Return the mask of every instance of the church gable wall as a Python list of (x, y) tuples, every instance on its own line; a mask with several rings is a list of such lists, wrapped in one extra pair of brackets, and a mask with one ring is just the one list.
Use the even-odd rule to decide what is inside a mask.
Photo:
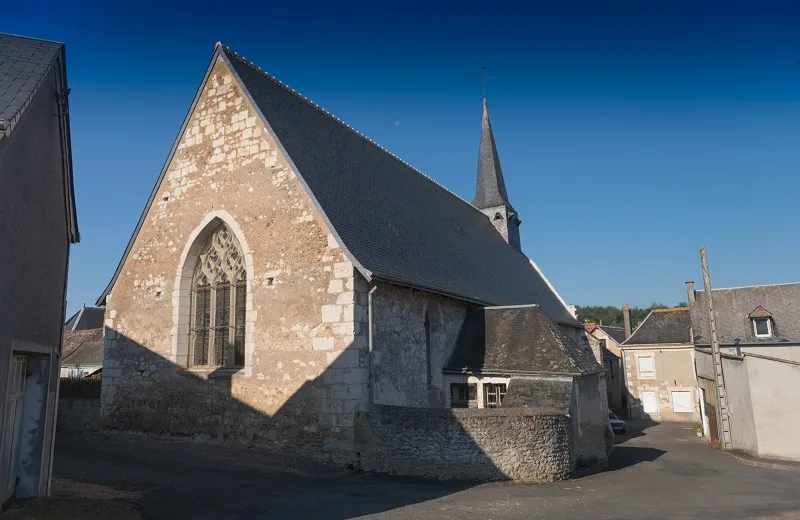
[[(257, 114), (223, 62), (218, 59), (201, 94), (124, 266), (107, 300), (105, 358), (103, 372), (102, 414), (107, 427), (163, 434), (191, 435), (289, 448), (328, 458), (348, 460), (352, 451), (353, 415), (356, 405), (366, 399), (367, 346), (364, 308), (356, 300), (356, 274)], [(204, 234), (204, 224), (212, 226), (221, 222), (229, 225), (241, 244), (248, 271), (245, 367), (237, 372), (186, 368), (187, 356), (175, 339), (180, 333), (188, 337), (191, 299), (179, 290), (182, 258), (186, 257), (192, 237)]]

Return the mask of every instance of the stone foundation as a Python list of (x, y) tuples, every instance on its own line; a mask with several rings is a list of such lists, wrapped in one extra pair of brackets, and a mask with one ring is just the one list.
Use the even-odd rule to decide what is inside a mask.
[(440, 478), (483, 481), (512, 480), (527, 482), (549, 482), (567, 479), (571, 476), (570, 417), (555, 411), (522, 408), (498, 409), (428, 409), (373, 405), (366, 411), (356, 413), (355, 447), (360, 467), (367, 471)]

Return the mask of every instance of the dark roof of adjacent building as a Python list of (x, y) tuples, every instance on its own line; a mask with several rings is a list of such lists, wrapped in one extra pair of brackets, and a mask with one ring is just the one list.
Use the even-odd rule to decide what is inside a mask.
[(622, 345), (635, 345), (668, 344), (686, 344), (691, 343), (690, 329), (691, 325), (690, 309), (686, 307), (669, 309), (658, 309), (651, 311), (645, 319)]
[(14, 124), (28, 105), (47, 74), (54, 64), (64, 45), (60, 43), (4, 34), (0, 34), (0, 132), (10, 131)]
[(597, 326), (618, 343), (621, 343), (625, 341), (625, 331), (624, 327), (616, 327), (601, 325)]
[[(775, 344), (800, 343), (800, 283), (781, 284), (718, 289), (713, 289), (712, 294), (719, 342), (723, 345), (752, 344)], [(695, 291), (695, 302), (691, 307), (691, 320), (695, 345), (710, 345), (711, 341), (708, 322), (708, 314), (705, 291)], [(749, 315), (755, 311), (760, 306), (767, 314), (760, 312), (756, 314), (765, 317), (770, 314), (772, 321), (773, 337), (759, 338), (755, 336)]]
[(89, 340), (84, 342), (71, 353), (62, 359), (61, 366), (85, 366), (98, 365), (102, 367), (104, 355), (104, 342), (101, 338), (100, 340)]
[(508, 197), (489, 116), (487, 101), (485, 97), (483, 101), (482, 131), (480, 139), (477, 177), (476, 194), (472, 203), (475, 207), (483, 209), (505, 205), (511, 207)]
[[(580, 326), (524, 255), (505, 242), (486, 216), (474, 207), (272, 77), (223, 46), (218, 44), (209, 72), (218, 56), (226, 63), (297, 174), (302, 185), (348, 257), (367, 280), (381, 280), (485, 305), (537, 304), (556, 321), (576, 327)], [(147, 212), (146, 208), (114, 277), (98, 301), (99, 306), (112, 287)], [(159, 179), (148, 203), (149, 208), (160, 183)]]
[(62, 361), (69, 356), (85, 343), (95, 341), (103, 342), (104, 332), (103, 328), (98, 329), (76, 330), (66, 330), (63, 332), (61, 357)]
[(560, 327), (536, 305), (476, 308), (469, 310), (456, 342), (454, 351), (444, 370), (450, 372), (517, 374), (546, 374), (583, 375), (596, 373), (602, 370), (590, 349), (582, 347), (564, 333)]
[(75, 206), (71, 150), (71, 140), (69, 130), (69, 114), (67, 97), (66, 56), (65, 47), (62, 43), (0, 33), (0, 141), (8, 137), (17, 125), (39, 90), (45, 79), (54, 67), (58, 68), (57, 80), (61, 92), (65, 94), (63, 101), (63, 116), (66, 123), (64, 131), (61, 133), (62, 147), (61, 151), (64, 163), (64, 186), (67, 193), (66, 208), (70, 243), (79, 242), (79, 236)]
[(68, 319), (65, 325), (65, 329), (71, 331), (94, 329), (99, 329), (103, 327), (105, 309), (96, 307), (86, 307), (84, 306), (77, 312), (73, 316)]

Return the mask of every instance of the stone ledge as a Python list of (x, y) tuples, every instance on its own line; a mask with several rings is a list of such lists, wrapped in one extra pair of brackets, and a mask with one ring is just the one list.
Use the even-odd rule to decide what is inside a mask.
[(225, 379), (234, 377), (238, 374), (243, 375), (245, 370), (243, 366), (240, 368), (182, 368), (177, 370), (178, 375), (186, 377), (190, 377), (199, 378), (204, 380), (213, 379)]

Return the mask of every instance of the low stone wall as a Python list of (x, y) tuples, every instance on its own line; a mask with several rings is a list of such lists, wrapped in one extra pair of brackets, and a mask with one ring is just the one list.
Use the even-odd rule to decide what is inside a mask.
[(96, 430), (100, 430), (100, 398), (60, 398), (58, 404), (57, 430), (79, 431)]
[(372, 405), (368, 411), (357, 411), (355, 421), (355, 447), (361, 468), (367, 471), (420, 476), (484, 481), (508, 479), (529, 482), (549, 482), (570, 478), (570, 420), (566, 415), (553, 410), (540, 410), (524, 408), (474, 409), (430, 409)]

